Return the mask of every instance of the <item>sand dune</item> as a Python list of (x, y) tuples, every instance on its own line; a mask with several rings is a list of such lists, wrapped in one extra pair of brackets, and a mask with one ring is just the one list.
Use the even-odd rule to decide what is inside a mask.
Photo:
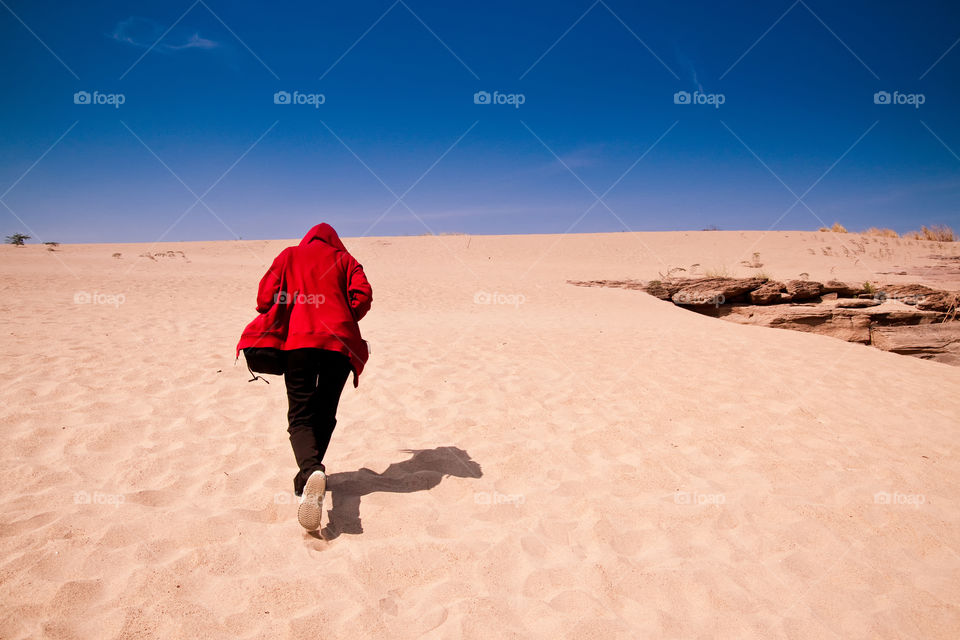
[(373, 353), (358, 389), (346, 387), (327, 463), (332, 478), (321, 537), (308, 535), (297, 525), (282, 379), (253, 383), (232, 350), (253, 309), (257, 282), (274, 255), (290, 242), (261, 241), (110, 245), (0, 247), (2, 335), (0, 426), (5, 438), (0, 506), (0, 638), (341, 637), (442, 638), (955, 638), (960, 627), (960, 434), (960, 369), (815, 335), (733, 324), (689, 312), (636, 291), (569, 286), (566, 279), (656, 278), (658, 273), (751, 275), (761, 268), (770, 277), (913, 282), (960, 290), (960, 245), (805, 232), (677, 232), (550, 236), (345, 238), (375, 287), (373, 309), (361, 325)]

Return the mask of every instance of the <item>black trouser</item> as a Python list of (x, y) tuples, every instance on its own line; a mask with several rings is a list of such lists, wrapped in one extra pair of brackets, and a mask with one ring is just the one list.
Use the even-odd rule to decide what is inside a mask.
[(285, 378), (288, 401), (288, 433), (299, 470), (294, 479), (295, 494), (300, 495), (310, 474), (317, 470), (326, 471), (322, 462), (336, 424), (336, 413), (340, 397), (351, 368), (349, 358), (338, 352), (319, 349), (306, 348), (288, 351)]

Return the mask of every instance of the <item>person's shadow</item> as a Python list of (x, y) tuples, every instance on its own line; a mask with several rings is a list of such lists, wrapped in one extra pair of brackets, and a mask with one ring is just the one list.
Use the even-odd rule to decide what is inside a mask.
[(374, 492), (386, 492), (405, 493), (432, 489), (440, 483), (444, 476), (454, 476), (468, 478), (479, 478), (483, 476), (480, 465), (471, 459), (467, 452), (454, 446), (444, 446), (426, 450), (403, 450), (413, 456), (407, 460), (390, 465), (384, 472), (379, 474), (366, 468), (355, 471), (329, 474), (326, 487), (332, 496), (332, 508), (328, 511), (329, 517), (328, 524), (319, 533), (324, 540), (331, 540), (342, 534), (359, 534), (363, 532), (360, 516), (361, 497)]

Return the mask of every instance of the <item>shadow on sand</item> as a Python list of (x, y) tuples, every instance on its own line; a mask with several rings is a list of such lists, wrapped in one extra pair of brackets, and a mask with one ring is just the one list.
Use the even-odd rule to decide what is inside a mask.
[(479, 478), (483, 476), (480, 465), (471, 459), (467, 452), (454, 446), (445, 446), (426, 450), (403, 450), (413, 456), (406, 461), (391, 464), (382, 474), (365, 468), (356, 471), (329, 474), (327, 484), (328, 496), (332, 497), (332, 508), (328, 510), (329, 522), (320, 532), (320, 537), (330, 541), (342, 534), (359, 534), (363, 532), (360, 516), (360, 504), (362, 496), (375, 492), (406, 493), (429, 490), (437, 486), (446, 475), (468, 478)]

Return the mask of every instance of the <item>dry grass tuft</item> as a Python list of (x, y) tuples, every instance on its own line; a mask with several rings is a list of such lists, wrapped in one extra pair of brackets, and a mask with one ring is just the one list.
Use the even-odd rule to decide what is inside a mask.
[(899, 234), (895, 231), (891, 229), (887, 228), (882, 228), (872, 227), (862, 232), (863, 235), (875, 236), (891, 238), (900, 238)]
[(913, 231), (905, 233), (903, 237), (907, 239), (943, 242), (953, 242), (958, 241), (958, 237), (949, 226), (943, 225), (931, 225), (932, 227), (922, 226), (920, 231)]
[(719, 267), (711, 269), (707, 269), (704, 274), (708, 277), (717, 278), (729, 278), (733, 276), (729, 269), (724, 265)]

